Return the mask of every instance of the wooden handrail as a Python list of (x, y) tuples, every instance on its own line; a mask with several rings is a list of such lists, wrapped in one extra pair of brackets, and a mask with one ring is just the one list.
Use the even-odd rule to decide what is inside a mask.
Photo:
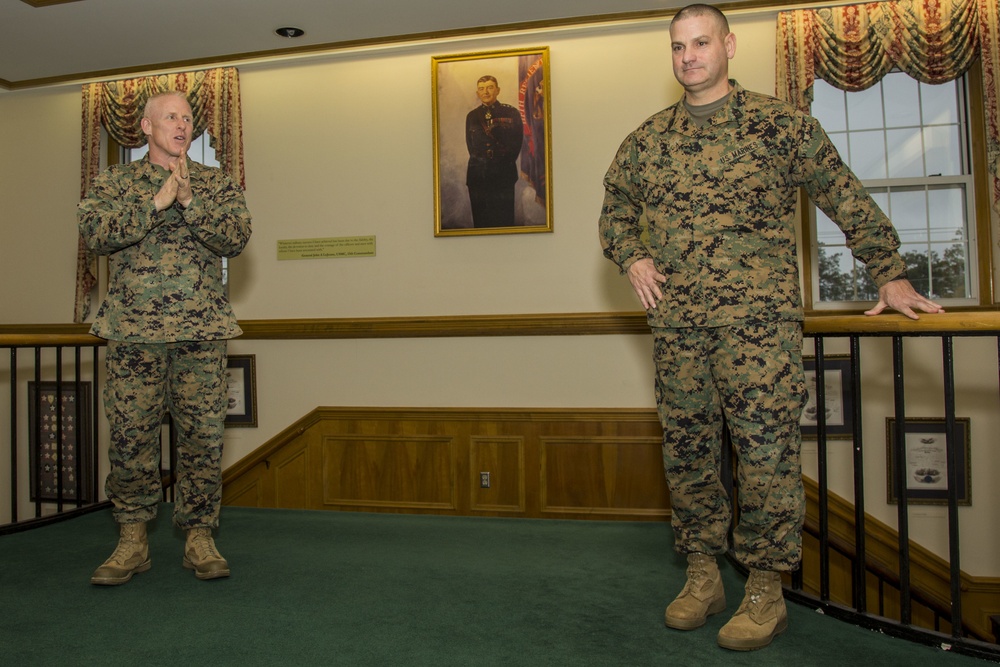
[(920, 319), (915, 321), (897, 313), (883, 314), (876, 316), (866, 316), (862, 314), (809, 316), (805, 319), (804, 328), (805, 334), (849, 334), (856, 333), (872, 335), (885, 334), (916, 334), (945, 333), (966, 334), (987, 333), (1000, 331), (1000, 310), (990, 309), (978, 309), (966, 311), (950, 312), (930, 315), (921, 313)]
[(0, 333), (0, 348), (29, 347), (91, 346), (95, 347), (104, 345), (107, 341), (89, 334), (55, 333), (37, 332), (39, 333)]
[[(601, 313), (564, 313), (348, 318), (320, 318), (245, 320), (240, 322), (245, 340), (284, 340), (512, 336), (649, 334), (649, 326), (643, 312), (605, 312)], [(918, 322), (895, 313), (869, 317), (858, 313), (830, 315), (810, 313), (804, 323), (805, 334), (866, 334), (870, 335), (952, 333), (969, 335), (1000, 331), (1000, 309), (977, 309), (922, 316)], [(0, 347), (35, 345), (100, 345), (104, 342), (89, 335), (88, 324), (40, 324), (36, 325), (0, 325)]]

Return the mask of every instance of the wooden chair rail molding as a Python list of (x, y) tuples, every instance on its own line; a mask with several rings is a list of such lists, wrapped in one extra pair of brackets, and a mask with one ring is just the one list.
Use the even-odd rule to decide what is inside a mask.
[[(240, 321), (245, 340), (287, 340), (442, 337), (603, 335), (648, 334), (649, 330), (644, 312), (611, 312), (607, 313), (560, 313), (360, 318), (327, 318), (251, 320)], [(974, 335), (1000, 331), (1000, 308), (979, 308), (936, 315), (925, 315), (917, 322), (895, 313), (869, 317), (862, 314), (818, 315), (810, 313), (803, 324), (806, 334), (846, 335), (856, 333), (873, 335), (949, 333), (960, 335)], [(104, 342), (89, 336), (87, 324), (18, 324), (0, 326), (0, 347), (43, 345), (92, 345)]]

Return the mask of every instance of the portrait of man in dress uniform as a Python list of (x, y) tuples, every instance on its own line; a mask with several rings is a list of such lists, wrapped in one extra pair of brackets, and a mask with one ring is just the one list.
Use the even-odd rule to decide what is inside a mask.
[(499, 52), (432, 57), (435, 179), (435, 234), (440, 236), (551, 231), (548, 80), (547, 48), (512, 52)]
[(466, 184), (468, 188), (474, 227), (506, 227), (515, 225), (514, 206), (514, 188), (519, 176), (516, 162), (521, 150), (523, 135), (523, 126), (519, 109), (499, 101), (500, 90), (496, 77), (488, 74), (478, 78), (476, 92), (481, 104), (467, 114), (466, 121), (466, 138), (469, 154)]

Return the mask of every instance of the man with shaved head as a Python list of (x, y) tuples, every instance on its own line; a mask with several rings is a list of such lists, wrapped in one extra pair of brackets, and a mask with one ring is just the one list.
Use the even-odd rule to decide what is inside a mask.
[[(716, 556), (729, 550), (749, 572), (742, 603), (717, 636), (718, 645), (735, 651), (763, 648), (788, 627), (780, 574), (799, 569), (804, 502), (800, 462), (801, 435), (799, 420), (806, 396), (802, 356), (802, 309), (795, 237), (797, 195), (801, 187), (844, 232), (854, 257), (861, 261), (879, 289), (879, 300), (866, 314), (875, 315), (890, 307), (916, 320), (916, 311), (942, 312), (941, 306), (917, 294), (907, 279), (895, 229), (839, 155), (815, 119), (770, 96), (747, 91), (729, 77), (728, 64), (736, 52), (736, 39), (725, 16), (713, 6), (698, 4), (680, 9), (670, 24), (673, 74), (684, 89), (683, 99), (648, 119), (624, 140), (605, 177), (605, 195), (599, 226), (603, 252), (628, 278), (647, 315), (654, 337), (655, 389), (663, 436), (664, 469), (670, 492), (676, 551), (687, 556), (687, 583), (664, 613), (667, 627), (693, 631), (727, 606)], [(737, 457), (739, 520), (728, 543), (732, 512), (720, 469), (723, 424), (728, 427)], [(639, 218), (647, 219), (645, 240)]]
[(109, 291), (90, 332), (107, 340), (104, 401), (110, 428), (110, 470), (105, 486), (121, 536), (114, 552), (91, 576), (94, 585), (119, 585), (151, 567), (146, 526), (156, 515), (161, 496), (160, 431), (164, 415), (170, 413), (177, 436), (176, 498), (172, 523), (187, 533), (182, 564), (202, 580), (229, 577), (229, 564), (217, 551), (212, 534), (220, 519), (222, 442), (227, 394), (226, 341), (242, 333), (222, 285), (222, 257), (234, 257), (243, 250), (251, 234), (251, 220), (241, 188), (220, 170), (187, 159), (194, 128), (194, 115), (184, 93), (173, 91), (152, 96), (146, 103), (141, 123), (149, 151), (144, 159), (112, 167), (97, 176), (78, 210), (79, 231), (92, 252), (109, 257)]

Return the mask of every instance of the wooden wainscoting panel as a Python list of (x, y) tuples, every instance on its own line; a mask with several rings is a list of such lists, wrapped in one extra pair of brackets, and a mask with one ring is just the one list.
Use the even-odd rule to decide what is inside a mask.
[[(267, 506), (264, 488), (266, 477), (256, 470), (256, 474), (250, 473), (244, 475), (229, 485), (223, 485), (223, 504), (231, 506), (246, 507), (262, 507)], [(265, 468), (261, 464), (259, 468)]]
[[(662, 472), (660, 445), (662, 431), (654, 409), (567, 409), (322, 407), (315, 409), (223, 473), (223, 503), (264, 507), (543, 518), (662, 521), (670, 516), (669, 498)], [(480, 472), (490, 472), (490, 487), (480, 486)], [(257, 494), (249, 492), (254, 485), (260, 485)]]
[(669, 499), (662, 469), (661, 437), (544, 437), (540, 438), (542, 488), (541, 513), (612, 515), (616, 514), (641, 515), (664, 517), (669, 516)]
[(323, 504), (329, 506), (370, 506), (417, 509), (457, 510), (455, 479), (455, 438), (448, 436), (397, 435), (367, 435), (325, 435), (322, 440)]
[[(521, 514), (525, 512), (525, 438), (518, 436), (471, 436), (469, 451), (470, 509), (477, 511), (484, 511)], [(489, 474), (489, 487), (484, 489), (481, 482), (482, 473)]]
[(269, 461), (269, 465), (273, 470), (274, 502), (276, 507), (295, 509), (310, 509), (314, 508), (310, 491), (310, 477), (309, 472), (312, 467), (310, 451), (304, 442), (300, 442), (283, 450)]

